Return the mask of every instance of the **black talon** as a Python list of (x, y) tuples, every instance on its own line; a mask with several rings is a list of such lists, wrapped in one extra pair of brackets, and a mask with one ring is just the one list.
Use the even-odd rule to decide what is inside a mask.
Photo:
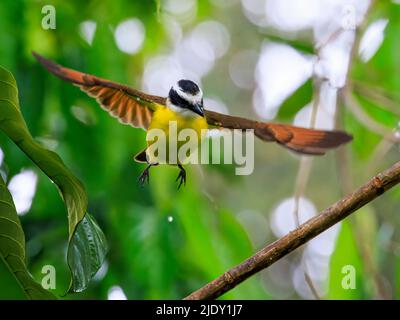
[(143, 187), (145, 183), (149, 184), (149, 170), (152, 165), (153, 164), (149, 164), (142, 173), (138, 179), (139, 184)]
[(179, 180), (178, 190), (179, 190), (182, 184), (186, 185), (186, 172), (184, 168), (179, 164), (178, 165), (178, 166), (180, 170), (179, 174), (175, 181), (178, 181)]

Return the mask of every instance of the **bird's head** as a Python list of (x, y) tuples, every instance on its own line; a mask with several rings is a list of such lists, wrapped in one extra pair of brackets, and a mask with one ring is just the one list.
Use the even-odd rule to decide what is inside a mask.
[(175, 111), (185, 115), (190, 115), (194, 113), (203, 117), (204, 117), (203, 96), (202, 91), (196, 83), (190, 80), (180, 80), (170, 89), (167, 102), (168, 103), (168, 107)]

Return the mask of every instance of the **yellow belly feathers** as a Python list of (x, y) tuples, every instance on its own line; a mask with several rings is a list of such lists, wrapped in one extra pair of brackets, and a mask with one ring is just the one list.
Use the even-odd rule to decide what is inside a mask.
[[(165, 149), (165, 153), (161, 152), (155, 152), (151, 148), (155, 146), (155, 141), (147, 141), (148, 146), (146, 154), (149, 162), (152, 163), (161, 163), (159, 164), (167, 163), (176, 164), (176, 158), (178, 163), (182, 163), (182, 158), (177, 158), (179, 151), (184, 144), (186, 148), (190, 147), (190, 150), (195, 150), (199, 146), (208, 128), (208, 125), (205, 118), (197, 115), (187, 117), (173, 111), (165, 106), (155, 111), (153, 114), (152, 120), (148, 129), (147, 136), (148, 140), (154, 140), (154, 136), (152, 134), (152, 129), (161, 129), (165, 134), (166, 140)], [(192, 133), (196, 133), (197, 139), (189, 139), (187, 136), (185, 141), (179, 141), (179, 133), (184, 129), (193, 129)], [(178, 148), (170, 150), (170, 144), (178, 146), (176, 147)], [(175, 155), (171, 156), (170, 151), (175, 153)], [(189, 131), (182, 132), (183, 135)], [(157, 135), (156, 130), (153, 133)], [(174, 129), (176, 127), (176, 135)]]

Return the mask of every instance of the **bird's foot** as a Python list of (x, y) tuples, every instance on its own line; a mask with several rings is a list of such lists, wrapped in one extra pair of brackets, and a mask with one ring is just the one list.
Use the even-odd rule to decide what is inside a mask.
[(138, 179), (139, 184), (143, 187), (145, 183), (149, 184), (149, 170), (151, 166), (150, 164), (149, 166), (147, 166)]
[(186, 186), (186, 172), (184, 168), (180, 165), (179, 166), (180, 171), (178, 177), (176, 179), (177, 182), (179, 179), (178, 191), (183, 183), (184, 186), (185, 184)]

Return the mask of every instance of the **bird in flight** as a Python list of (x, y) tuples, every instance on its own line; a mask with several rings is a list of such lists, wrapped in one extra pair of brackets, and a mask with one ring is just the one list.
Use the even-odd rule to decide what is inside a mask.
[[(203, 93), (197, 84), (189, 80), (181, 80), (172, 86), (167, 97), (162, 97), (148, 94), (121, 84), (92, 75), (66, 68), (33, 52), (36, 59), (49, 71), (58, 77), (79, 87), (90, 96), (96, 99), (100, 106), (112, 116), (118, 119), (121, 123), (144, 129), (149, 133), (153, 129), (160, 129), (169, 137), (170, 121), (176, 121), (178, 131), (185, 129), (192, 129), (199, 134), (200, 141), (204, 136), (200, 133), (210, 128), (248, 130), (254, 130), (254, 134), (260, 139), (267, 142), (275, 142), (290, 150), (301, 154), (312, 155), (322, 155), (328, 150), (339, 146), (350, 141), (352, 136), (342, 131), (329, 131), (304, 128), (283, 124), (256, 121), (206, 110), (203, 104)], [(169, 163), (168, 154), (162, 159), (150, 151), (152, 144), (148, 142), (146, 148), (135, 156), (135, 161), (148, 164), (139, 178), (141, 185), (149, 181), (149, 169), (160, 164), (172, 164), (177, 166), (180, 171), (177, 179), (179, 188), (186, 183), (186, 172), (180, 162)]]

